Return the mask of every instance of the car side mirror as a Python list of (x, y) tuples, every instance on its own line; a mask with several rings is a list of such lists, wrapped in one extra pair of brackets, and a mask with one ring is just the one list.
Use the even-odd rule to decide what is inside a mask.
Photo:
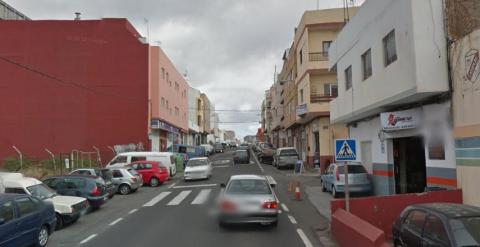
[(226, 184), (222, 183), (220, 185), (221, 188), (226, 188)]
[(0, 218), (0, 225), (3, 225), (5, 223), (5, 219), (4, 218)]

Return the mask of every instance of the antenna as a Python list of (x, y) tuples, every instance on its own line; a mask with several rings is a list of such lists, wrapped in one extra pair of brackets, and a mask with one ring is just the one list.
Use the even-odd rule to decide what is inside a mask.
[(317, 0), (317, 10), (319, 10), (319, 4), (320, 0)]
[(146, 25), (147, 33), (147, 42), (150, 42), (149, 27), (149, 22), (148, 18), (144, 18), (144, 21)]

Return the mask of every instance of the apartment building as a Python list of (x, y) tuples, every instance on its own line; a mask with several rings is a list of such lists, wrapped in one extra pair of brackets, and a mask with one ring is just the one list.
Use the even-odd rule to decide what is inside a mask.
[(201, 108), (201, 102), (199, 107), (198, 102), (200, 98), (200, 90), (194, 88), (189, 85), (188, 94), (188, 105), (189, 107), (188, 112), (189, 118), (188, 116), (189, 130), (187, 140), (187, 144), (192, 145), (200, 145), (201, 143), (200, 128), (201, 120), (198, 119), (198, 114), (201, 113)]
[(284, 85), (277, 80), (272, 86), (269, 91), (271, 100), (270, 115), (270, 121), (269, 119), (270, 127), (270, 132), (264, 134), (269, 136), (269, 141), (276, 147), (282, 147), (286, 146), (286, 139), (285, 130), (283, 125), (284, 115), (284, 100), (283, 96), (284, 92)]
[(8, 4), (4, 1), (0, 0), (0, 20), (31, 20), (27, 16), (17, 10)]
[(208, 135), (210, 135), (212, 130), (211, 127), (211, 115), (213, 111), (212, 110), (212, 106), (211, 102), (208, 97), (205, 93), (201, 93), (200, 96), (203, 105), (202, 112), (202, 123), (200, 126), (201, 136), (202, 136), (201, 140), (202, 144), (204, 144), (208, 143), (207, 139)]
[(188, 121), (188, 85), (183, 75), (178, 72), (174, 65), (160, 47), (156, 46), (150, 46), (150, 66), (149, 101), (151, 105), (150, 124), (149, 135), (152, 151), (169, 151), (173, 150), (173, 145), (186, 142), (189, 126)]
[(338, 35), (329, 50), (330, 70), (336, 71), (338, 80), (338, 97), (332, 101), (330, 109), (332, 123), (348, 124), (349, 136), (358, 140), (357, 153), (357, 161), (361, 162), (373, 176), (375, 194), (381, 195), (418, 192), (424, 191), (426, 187), (455, 188), (457, 183), (455, 164), (454, 140), (450, 122), (451, 103), (448, 95), (449, 89), (446, 42), (446, 35), (444, 31), (444, 17), (442, 1), (392, 0), (369, 0), (364, 3), (357, 13)]

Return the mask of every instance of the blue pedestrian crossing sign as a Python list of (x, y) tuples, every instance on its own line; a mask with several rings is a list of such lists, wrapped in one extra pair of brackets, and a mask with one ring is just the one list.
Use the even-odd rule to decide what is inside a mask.
[(354, 139), (339, 139), (335, 140), (335, 159), (338, 161), (352, 161), (356, 160), (356, 140)]

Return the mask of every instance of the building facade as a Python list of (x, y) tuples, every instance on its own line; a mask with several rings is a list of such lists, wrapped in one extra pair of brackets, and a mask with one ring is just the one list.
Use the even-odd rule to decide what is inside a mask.
[(349, 125), (349, 137), (357, 139), (357, 161), (361, 162), (372, 175), (375, 194), (380, 195), (421, 192), (427, 187), (455, 188), (457, 184), (454, 145), (450, 114), (451, 110), (447, 62), (446, 35), (444, 31), (444, 18), (442, 1), (390, 0), (370, 0), (365, 2), (353, 18), (338, 35), (329, 52), (331, 70), (336, 71), (338, 80), (338, 98), (334, 99), (330, 108), (331, 122)]
[(189, 110), (188, 99), (188, 85), (185, 79), (177, 70), (166, 54), (157, 46), (151, 46), (149, 64), (150, 68), (149, 83), (149, 97), (151, 113), (150, 122), (149, 135), (152, 151), (173, 151), (173, 145), (183, 143), (187, 136), (189, 127), (188, 122), (188, 114)]
[(189, 109), (188, 108), (189, 115), (188, 113), (189, 117), (188, 121), (189, 123), (189, 135), (188, 133), (187, 143), (190, 145), (200, 145), (201, 143), (200, 126), (201, 121), (198, 120), (198, 115), (201, 110), (199, 107), (198, 101), (200, 98), (200, 91), (190, 86), (189, 85), (188, 96), (188, 101)]
[(25, 157), (45, 158), (50, 157), (44, 149), (48, 149), (57, 155), (61, 153), (70, 154), (74, 149), (86, 152), (96, 152), (97, 148), (103, 161), (110, 159), (114, 155), (110, 148), (133, 144), (146, 148), (148, 141), (147, 129), (148, 123), (149, 46), (140, 41), (141, 36), (126, 19), (76, 20), (78, 21), (53, 20), (31, 21), (5, 20), (0, 21), (0, 56), (6, 59), (0, 62), (0, 73), (9, 77), (0, 81), (0, 96), (5, 103), (0, 107), (0, 136), (0, 158), (18, 156), (11, 146), (16, 146)]
[(22, 13), (17, 10), (5, 2), (1, 0), (0, 1), (0, 20), (30, 20), (30, 18), (29, 18)]

